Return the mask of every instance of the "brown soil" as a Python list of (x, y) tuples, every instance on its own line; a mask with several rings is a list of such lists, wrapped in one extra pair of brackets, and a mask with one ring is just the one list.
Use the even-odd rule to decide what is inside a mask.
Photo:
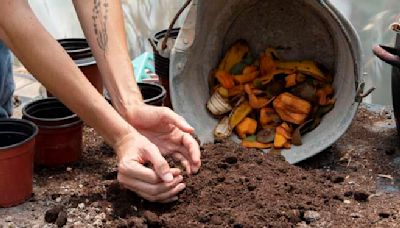
[(85, 152), (82, 160), (69, 168), (49, 169), (37, 168), (35, 180), (35, 195), (32, 200), (19, 208), (20, 215), (25, 213), (32, 204), (37, 208), (31, 213), (40, 216), (31, 218), (27, 215), (23, 218), (11, 213), (7, 213), (7, 209), (0, 210), (0, 218), (12, 215), (11, 222), (19, 226), (37, 224), (44, 224), (45, 212), (47, 210), (47, 220), (61, 225), (67, 216), (66, 226), (145, 227), (309, 227), (398, 227), (400, 223), (400, 200), (399, 189), (400, 155), (397, 135), (390, 114), (385, 111), (375, 114), (362, 108), (347, 134), (330, 148), (317, 156), (297, 166), (290, 165), (277, 155), (265, 155), (256, 150), (247, 150), (231, 142), (220, 142), (202, 147), (202, 157), (203, 165), (199, 174), (191, 177), (186, 177), (187, 189), (181, 194), (178, 202), (166, 205), (150, 203), (141, 199), (133, 193), (120, 188), (116, 181), (116, 169), (114, 155), (90, 127), (85, 130)]

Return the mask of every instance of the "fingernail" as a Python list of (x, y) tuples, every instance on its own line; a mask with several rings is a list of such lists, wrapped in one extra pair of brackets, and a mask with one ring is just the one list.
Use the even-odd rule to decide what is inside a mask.
[(182, 184), (180, 188), (180, 192), (181, 191), (186, 188), (186, 185), (184, 184)]
[(170, 173), (165, 174), (162, 178), (164, 180), (162, 181), (169, 182), (173, 181), (173, 175)]

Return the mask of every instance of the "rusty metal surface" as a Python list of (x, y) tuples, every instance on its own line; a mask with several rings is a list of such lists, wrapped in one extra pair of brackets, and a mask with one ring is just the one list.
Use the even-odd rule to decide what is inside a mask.
[(357, 88), (360, 82), (360, 51), (358, 38), (351, 26), (327, 1), (303, 0), (299, 1), (283, 0), (232, 0), (228, 1), (218, 0), (203, 0), (194, 2), (190, 10), (189, 15), (177, 40), (177, 44), (172, 53), (170, 71), (171, 79), (171, 97), (174, 109), (188, 120), (194, 127), (202, 143), (213, 142), (212, 132), (218, 122), (206, 110), (205, 105), (209, 97), (209, 75), (212, 69), (216, 67), (224, 52), (231, 43), (237, 39), (242, 38), (247, 39), (252, 47), (255, 54), (270, 46), (282, 48), (280, 52), (284, 59), (312, 59), (322, 63), (334, 72), (334, 86), (336, 93), (337, 102), (334, 110), (325, 116), (320, 126), (304, 137), (304, 145), (287, 150), (283, 154), (290, 163), (296, 163), (318, 153), (336, 141), (348, 128), (358, 107), (358, 103), (354, 101)]

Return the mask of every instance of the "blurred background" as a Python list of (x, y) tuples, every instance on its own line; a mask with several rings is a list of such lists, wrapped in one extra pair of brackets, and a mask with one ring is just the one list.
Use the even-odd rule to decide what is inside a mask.
[[(389, 25), (395, 21), (400, 19), (400, 4), (399, 0), (330, 0), (352, 23), (359, 35), (362, 45), (364, 78), (367, 84), (367, 89), (373, 86), (377, 88), (375, 92), (365, 100), (366, 102), (387, 105), (391, 105), (391, 87), (390, 80), (391, 68), (377, 59), (372, 55), (371, 48), (374, 44), (379, 44), (394, 45), (395, 33), (389, 30)], [(122, 0), (129, 46), (131, 58), (134, 58), (145, 51), (152, 51), (147, 39), (151, 37), (157, 32), (162, 30), (168, 27), (170, 22), (180, 7), (184, 4), (185, 0)], [(35, 13), (51, 34), (57, 39), (61, 38), (84, 37), (78, 21), (71, 1), (35, 0), (28, 0)], [(183, 22), (184, 14), (177, 23), (179, 27)], [(18, 60), (14, 64), (19, 65)]]

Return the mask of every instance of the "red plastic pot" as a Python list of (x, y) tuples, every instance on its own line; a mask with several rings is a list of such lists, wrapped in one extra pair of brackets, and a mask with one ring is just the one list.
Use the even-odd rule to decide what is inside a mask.
[[(103, 84), (100, 72), (97, 66), (97, 64), (93, 56), (90, 48), (86, 40), (87, 39), (75, 38), (70, 39), (59, 39), (58, 41), (63, 48), (65, 49), (69, 56), (73, 59), (75, 63), (90, 82), (96, 88), (100, 94), (103, 94)], [(46, 92), (48, 97), (52, 97), (53, 96), (50, 92)]]
[(55, 98), (46, 98), (29, 103), (22, 109), (23, 118), (31, 121), (39, 127), (39, 132), (36, 138), (35, 152), (35, 156), (34, 160), (36, 165), (53, 166), (58, 166), (74, 162), (80, 159), (82, 151), (82, 134), (83, 124), (77, 115), (72, 112), (58, 100)]
[(32, 194), (33, 162), (35, 139), (38, 129), (33, 123), (25, 120), (5, 119), (0, 121), (0, 207), (9, 207), (17, 205), (25, 201), (30, 198)]

